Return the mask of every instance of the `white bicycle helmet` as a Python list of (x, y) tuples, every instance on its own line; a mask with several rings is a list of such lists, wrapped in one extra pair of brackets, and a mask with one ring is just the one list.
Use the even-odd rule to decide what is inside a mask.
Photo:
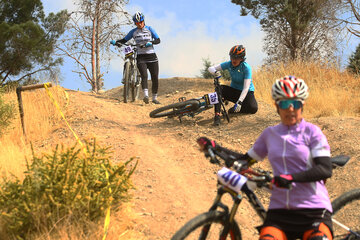
[(275, 82), (272, 87), (272, 98), (276, 101), (280, 99), (293, 98), (301, 99), (303, 101), (308, 98), (309, 92), (308, 87), (303, 79), (297, 78), (294, 76), (285, 76), (284, 78), (278, 79)]

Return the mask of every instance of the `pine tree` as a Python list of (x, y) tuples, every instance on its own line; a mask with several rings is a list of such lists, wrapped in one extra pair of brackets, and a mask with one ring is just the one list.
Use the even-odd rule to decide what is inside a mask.
[(354, 53), (349, 57), (349, 66), (348, 64), (347, 69), (351, 72), (356, 74), (360, 74), (360, 44), (359, 44), (356, 49)]

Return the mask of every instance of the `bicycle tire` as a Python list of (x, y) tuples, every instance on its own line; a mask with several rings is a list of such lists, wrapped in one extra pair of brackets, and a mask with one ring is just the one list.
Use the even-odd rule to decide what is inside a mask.
[[(360, 214), (359, 210), (360, 206), (360, 189), (354, 189), (343, 194), (337, 198), (332, 202), (333, 212), (333, 218), (351, 229), (360, 235)], [(334, 240), (341, 239), (345, 239), (349, 240), (360, 239), (360, 237), (356, 237), (355, 235), (350, 233), (346, 230), (344, 228), (340, 227), (333, 221)]]
[(140, 85), (141, 81), (141, 77), (139, 72), (136, 66), (133, 71), (132, 77), (131, 90), (131, 98), (133, 102), (137, 100), (139, 95)]
[(131, 74), (130, 67), (131, 67), (129, 62), (126, 62), (124, 66), (123, 79), (123, 85), (124, 83), (123, 90), (123, 97), (124, 103), (127, 103), (128, 101), (129, 96), (130, 80)]
[[(181, 228), (175, 233), (171, 240), (195, 239), (218, 239), (226, 218), (226, 214), (224, 212), (216, 211), (210, 211), (197, 216), (188, 222)], [(226, 239), (237, 240), (242, 240), (241, 233), (238, 225), (235, 220), (230, 228), (229, 233)], [(201, 238), (198, 236), (202, 233), (206, 232), (202, 227), (208, 224), (211, 224), (207, 237), (202, 236)], [(222, 228), (218, 229), (218, 224), (220, 224)], [(213, 230), (219, 230), (215, 232), (215, 236)], [(213, 224), (216, 224), (216, 227), (214, 228)]]
[(189, 100), (181, 102), (175, 103), (156, 109), (149, 113), (151, 118), (170, 117), (180, 116), (190, 112), (195, 112), (200, 108), (200, 104), (198, 100), (197, 100), (191, 99), (193, 100)]

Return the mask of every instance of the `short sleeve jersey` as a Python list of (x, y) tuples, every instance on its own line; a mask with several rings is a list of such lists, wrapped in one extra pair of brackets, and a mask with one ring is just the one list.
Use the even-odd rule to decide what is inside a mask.
[[(158, 39), (159, 37), (153, 28), (149, 26), (145, 26), (141, 29), (137, 28), (132, 29), (124, 38), (126, 41), (129, 41), (132, 37), (135, 41), (136, 45), (142, 45), (154, 39)], [(138, 48), (138, 50), (137, 54), (150, 54), (155, 53), (153, 46), (145, 48)]]
[(230, 85), (231, 87), (242, 91), (243, 90), (244, 82), (245, 79), (251, 79), (250, 88), (249, 86), (249, 91), (254, 91), (255, 89), (252, 80), (252, 73), (251, 68), (249, 64), (245, 62), (242, 62), (239, 66), (235, 67), (232, 65), (231, 61), (226, 61), (228, 62), (221, 63), (220, 65), (223, 70), (227, 69), (229, 71), (231, 78), (231, 83)]
[[(282, 174), (291, 174), (307, 170), (313, 166), (313, 158), (320, 157), (330, 157), (330, 147), (325, 136), (317, 126), (307, 122), (303, 119), (300, 123), (290, 127), (283, 124), (269, 127), (265, 129), (248, 153), (251, 157), (259, 161), (263, 160), (267, 156), (272, 167), (274, 176)], [(287, 189), (274, 187), (272, 193), (269, 209), (290, 209), (313, 208), (324, 208), (332, 212), (332, 208), (324, 182), (323, 180), (314, 182), (298, 182), (292, 183), (292, 189)]]

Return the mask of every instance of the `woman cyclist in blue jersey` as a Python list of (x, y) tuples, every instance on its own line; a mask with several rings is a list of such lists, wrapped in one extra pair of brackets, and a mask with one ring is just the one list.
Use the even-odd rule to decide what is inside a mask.
[(123, 44), (133, 38), (138, 46), (137, 57), (137, 66), (139, 70), (141, 76), (142, 82), (142, 88), (144, 93), (144, 97), (143, 101), (147, 104), (149, 103), (148, 82), (147, 80), (148, 78), (147, 70), (148, 68), (151, 76), (152, 84), (152, 102), (155, 104), (161, 104), (157, 99), (158, 87), (158, 82), (159, 68), (158, 59), (153, 46), (160, 43), (160, 38), (152, 27), (145, 25), (144, 16), (141, 12), (136, 12), (133, 17), (133, 21), (137, 27), (131, 30), (124, 38), (113, 43), (115, 41), (111, 41), (111, 43), (116, 44)]
[[(305, 121), (302, 116), (304, 102), (308, 95), (308, 88), (304, 80), (291, 76), (287, 76), (277, 80), (272, 87), (272, 94), (281, 122), (280, 124), (266, 128), (251, 148), (242, 158), (250, 164), (268, 158), (272, 167), (274, 176), (273, 181), (273, 188), (266, 218), (260, 232), (260, 240), (288, 240), (292, 239), (315, 240), (332, 240), (332, 224), (331, 217), (332, 207), (324, 181), (332, 175), (332, 167), (330, 159), (330, 148), (325, 136), (317, 126)], [(222, 148), (206, 138), (199, 138), (206, 145), (211, 144), (212, 146)]]
[[(235, 45), (230, 49), (229, 53), (230, 57), (230, 61), (224, 62), (218, 65), (209, 67), (208, 71), (214, 75), (219, 73), (222, 70), (228, 69), (231, 77), (231, 82), (230, 86), (222, 85), (222, 97), (226, 100), (232, 101), (235, 105), (228, 110), (229, 114), (238, 113), (246, 113), (253, 114), (257, 112), (258, 108), (257, 102), (254, 95), (254, 86), (252, 82), (252, 73), (251, 68), (249, 64), (245, 62), (245, 58), (246, 54), (245, 48), (241, 45)], [(215, 112), (214, 125), (220, 125), (220, 105), (215, 105)]]

